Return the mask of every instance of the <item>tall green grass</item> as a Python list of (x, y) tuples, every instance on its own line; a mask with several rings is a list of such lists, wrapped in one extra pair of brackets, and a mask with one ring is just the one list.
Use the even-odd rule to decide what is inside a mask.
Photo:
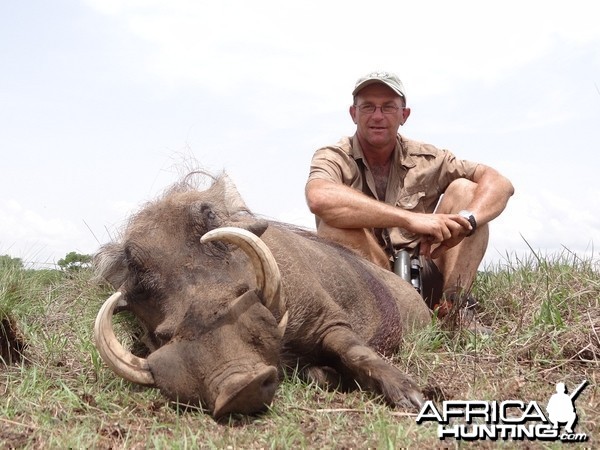
[[(217, 423), (200, 410), (183, 410), (167, 401), (157, 390), (132, 385), (113, 374), (102, 362), (92, 342), (92, 326), (97, 311), (110, 292), (93, 282), (89, 271), (70, 272), (0, 267), (0, 317), (10, 318), (25, 343), (22, 360), (0, 362), (0, 448), (183, 448), (361, 448), (440, 447), (433, 426), (417, 425), (411, 412), (392, 410), (371, 395), (359, 391), (348, 393), (328, 392), (303, 382), (293, 373), (286, 375), (268, 412), (258, 417), (232, 417), (228, 423)], [(448, 331), (438, 323), (407, 337), (402, 350), (391, 361), (411, 376), (431, 399), (535, 400), (544, 405), (554, 390), (555, 382), (562, 381), (572, 388), (586, 378), (590, 383), (578, 400), (579, 423), (576, 431), (588, 433), (592, 443), (600, 437), (599, 415), (600, 323), (600, 273), (597, 262), (567, 252), (543, 257), (532, 251), (531, 256), (518, 258), (507, 255), (505, 261), (479, 274), (473, 292), (480, 302), (479, 320), (495, 332), (490, 336), (477, 335), (464, 330)], [(122, 319), (119, 335), (128, 337), (128, 320)], [(529, 447), (548, 447), (552, 444), (528, 443)], [(456, 442), (443, 442), (446, 447), (464, 445)], [(481, 442), (476, 446), (492, 446), (491, 442)]]

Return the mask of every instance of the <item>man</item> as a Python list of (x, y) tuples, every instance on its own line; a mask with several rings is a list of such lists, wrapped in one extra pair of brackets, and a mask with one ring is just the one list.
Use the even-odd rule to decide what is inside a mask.
[(566, 423), (565, 433), (573, 434), (573, 427), (578, 418), (575, 410), (573, 398), (577, 392), (577, 391), (571, 396), (566, 393), (566, 387), (564, 383), (560, 382), (556, 384), (556, 393), (551, 396), (546, 408), (549, 420), (553, 423), (553, 429), (559, 429), (559, 423)]
[(407, 106), (404, 87), (396, 74), (375, 71), (359, 79), (352, 94), (354, 99), (349, 111), (357, 132), (351, 137), (344, 137), (337, 144), (321, 148), (314, 154), (306, 187), (306, 197), (309, 208), (316, 216), (318, 234), (334, 240), (353, 249), (380, 266), (391, 269), (396, 254), (401, 248), (420, 253), (423, 266), (423, 295), (429, 305), (442, 316), (447, 312), (451, 301), (465, 302), (487, 247), (489, 233), (487, 224), (502, 212), (514, 190), (510, 181), (490, 167), (456, 158), (451, 152), (398, 135), (399, 127), (405, 124), (411, 111)]

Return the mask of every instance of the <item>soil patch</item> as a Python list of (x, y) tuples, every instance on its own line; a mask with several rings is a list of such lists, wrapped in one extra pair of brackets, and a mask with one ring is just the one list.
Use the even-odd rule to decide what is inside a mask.
[(0, 364), (6, 365), (20, 363), (23, 357), (23, 352), (26, 347), (26, 344), (20, 332), (14, 319), (10, 317), (5, 317), (0, 320)]

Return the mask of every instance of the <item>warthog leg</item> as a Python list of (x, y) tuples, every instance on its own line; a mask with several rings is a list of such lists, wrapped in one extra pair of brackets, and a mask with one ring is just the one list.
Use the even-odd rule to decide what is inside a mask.
[(395, 367), (387, 362), (373, 350), (364, 344), (354, 332), (344, 327), (336, 327), (328, 331), (322, 342), (322, 349), (325, 355), (330, 358), (333, 366), (346, 377), (354, 379), (361, 388), (382, 395), (389, 404), (400, 407), (409, 408), (420, 407), (423, 403), (423, 398), (419, 388), (410, 378)]

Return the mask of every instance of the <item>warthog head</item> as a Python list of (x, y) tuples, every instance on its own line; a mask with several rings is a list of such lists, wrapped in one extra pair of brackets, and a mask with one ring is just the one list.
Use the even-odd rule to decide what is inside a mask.
[[(96, 344), (103, 359), (119, 375), (135, 383), (156, 386), (168, 397), (179, 402), (204, 406), (217, 418), (229, 413), (252, 413), (264, 409), (271, 401), (278, 383), (279, 356), (287, 319), (278, 267), (269, 250), (259, 237), (267, 227), (266, 222), (253, 219), (236, 192), (224, 177), (204, 191), (191, 190), (186, 180), (174, 187), (160, 199), (147, 205), (132, 218), (119, 241), (104, 245), (95, 258), (98, 274), (118, 289), (104, 304), (98, 315), (94, 329)], [(123, 348), (113, 333), (112, 316), (115, 311), (132, 311), (146, 330), (145, 341), (151, 352), (147, 358), (139, 358)]]

